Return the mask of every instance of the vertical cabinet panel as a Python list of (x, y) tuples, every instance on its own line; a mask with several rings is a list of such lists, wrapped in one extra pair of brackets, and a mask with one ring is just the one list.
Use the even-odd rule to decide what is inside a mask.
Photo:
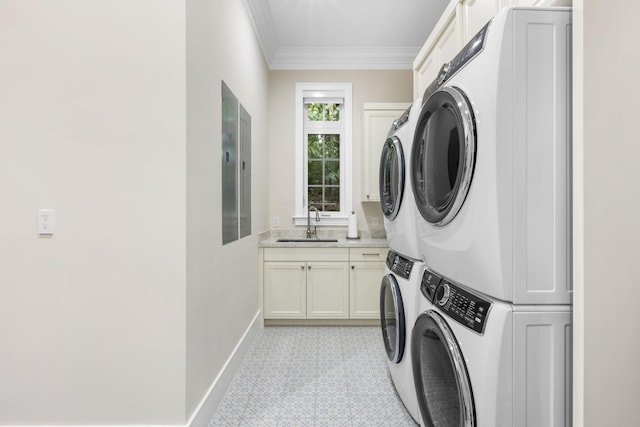
[(338, 318), (345, 319), (349, 317), (348, 307), (349, 289), (349, 277), (346, 262), (309, 262), (307, 265), (307, 318)]
[(556, 312), (517, 312), (513, 314), (514, 362), (514, 385), (513, 394), (518, 397), (515, 401), (513, 425), (520, 426), (545, 426), (554, 427), (571, 425), (572, 396), (571, 392), (572, 376), (572, 314), (569, 309)]

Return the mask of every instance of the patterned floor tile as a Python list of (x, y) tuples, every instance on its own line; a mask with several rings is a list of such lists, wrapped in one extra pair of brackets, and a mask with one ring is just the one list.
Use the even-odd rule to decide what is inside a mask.
[(379, 328), (375, 327), (266, 327), (258, 333), (254, 341), (208, 427), (255, 426), (342, 427), (361, 426), (416, 426), (396, 394), (389, 373)]

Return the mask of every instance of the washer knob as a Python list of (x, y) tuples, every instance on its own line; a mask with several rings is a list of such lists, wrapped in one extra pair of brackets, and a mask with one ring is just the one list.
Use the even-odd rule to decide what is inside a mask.
[(444, 306), (447, 302), (449, 298), (450, 294), (450, 288), (448, 284), (444, 283), (439, 286), (436, 291), (435, 298), (435, 299), (439, 306)]
[(450, 65), (448, 62), (444, 63), (439, 71), (437, 76), (436, 79), (438, 85), (442, 84), (446, 79)]

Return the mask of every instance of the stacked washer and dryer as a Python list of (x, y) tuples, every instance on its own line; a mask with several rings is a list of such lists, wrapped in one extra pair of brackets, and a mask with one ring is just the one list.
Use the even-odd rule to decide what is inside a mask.
[(417, 211), (412, 191), (409, 187), (410, 165), (409, 161), (415, 129), (420, 112), (421, 100), (418, 100), (394, 123), (383, 146), (380, 165), (380, 195), (386, 233), (390, 249), (386, 261), (386, 271), (381, 284), (380, 308), (383, 339), (390, 373), (397, 392), (411, 416), (417, 421), (420, 417), (419, 403), (415, 390), (411, 357), (411, 331), (417, 317), (416, 308), (416, 297), (420, 286), (423, 268), (421, 248), (419, 244), (417, 228)]
[[(571, 9), (511, 8), (499, 12), (443, 69), (414, 109), (419, 111), (408, 161), (411, 187), (414, 198), (415, 235), (420, 259), (419, 285), (414, 287), (414, 321), (407, 345), (415, 393), (403, 402), (422, 426), (571, 426), (572, 321), (571, 314)], [(391, 251), (399, 245), (393, 228), (385, 222)], [(414, 397), (418, 401), (419, 415), (410, 409)], [(391, 373), (397, 388), (402, 377)], [(380, 300), (384, 301), (385, 280)], [(380, 315), (385, 325), (386, 311)]]

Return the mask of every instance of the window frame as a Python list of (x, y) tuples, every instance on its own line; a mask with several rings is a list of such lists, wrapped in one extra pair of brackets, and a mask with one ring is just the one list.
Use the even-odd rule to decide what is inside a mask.
[[(316, 223), (314, 213), (312, 221), (312, 225), (348, 225), (348, 216), (352, 209), (352, 83), (296, 83), (295, 95), (295, 207), (293, 220), (295, 225), (306, 225), (308, 210), (307, 204), (308, 174), (308, 165), (307, 138), (309, 133), (341, 134), (340, 156), (340, 211), (330, 212), (320, 212), (321, 221)], [(328, 99), (343, 98), (343, 104), (340, 114), (340, 121), (324, 126), (307, 120), (304, 98)], [(336, 123), (341, 123), (340, 129)]]

